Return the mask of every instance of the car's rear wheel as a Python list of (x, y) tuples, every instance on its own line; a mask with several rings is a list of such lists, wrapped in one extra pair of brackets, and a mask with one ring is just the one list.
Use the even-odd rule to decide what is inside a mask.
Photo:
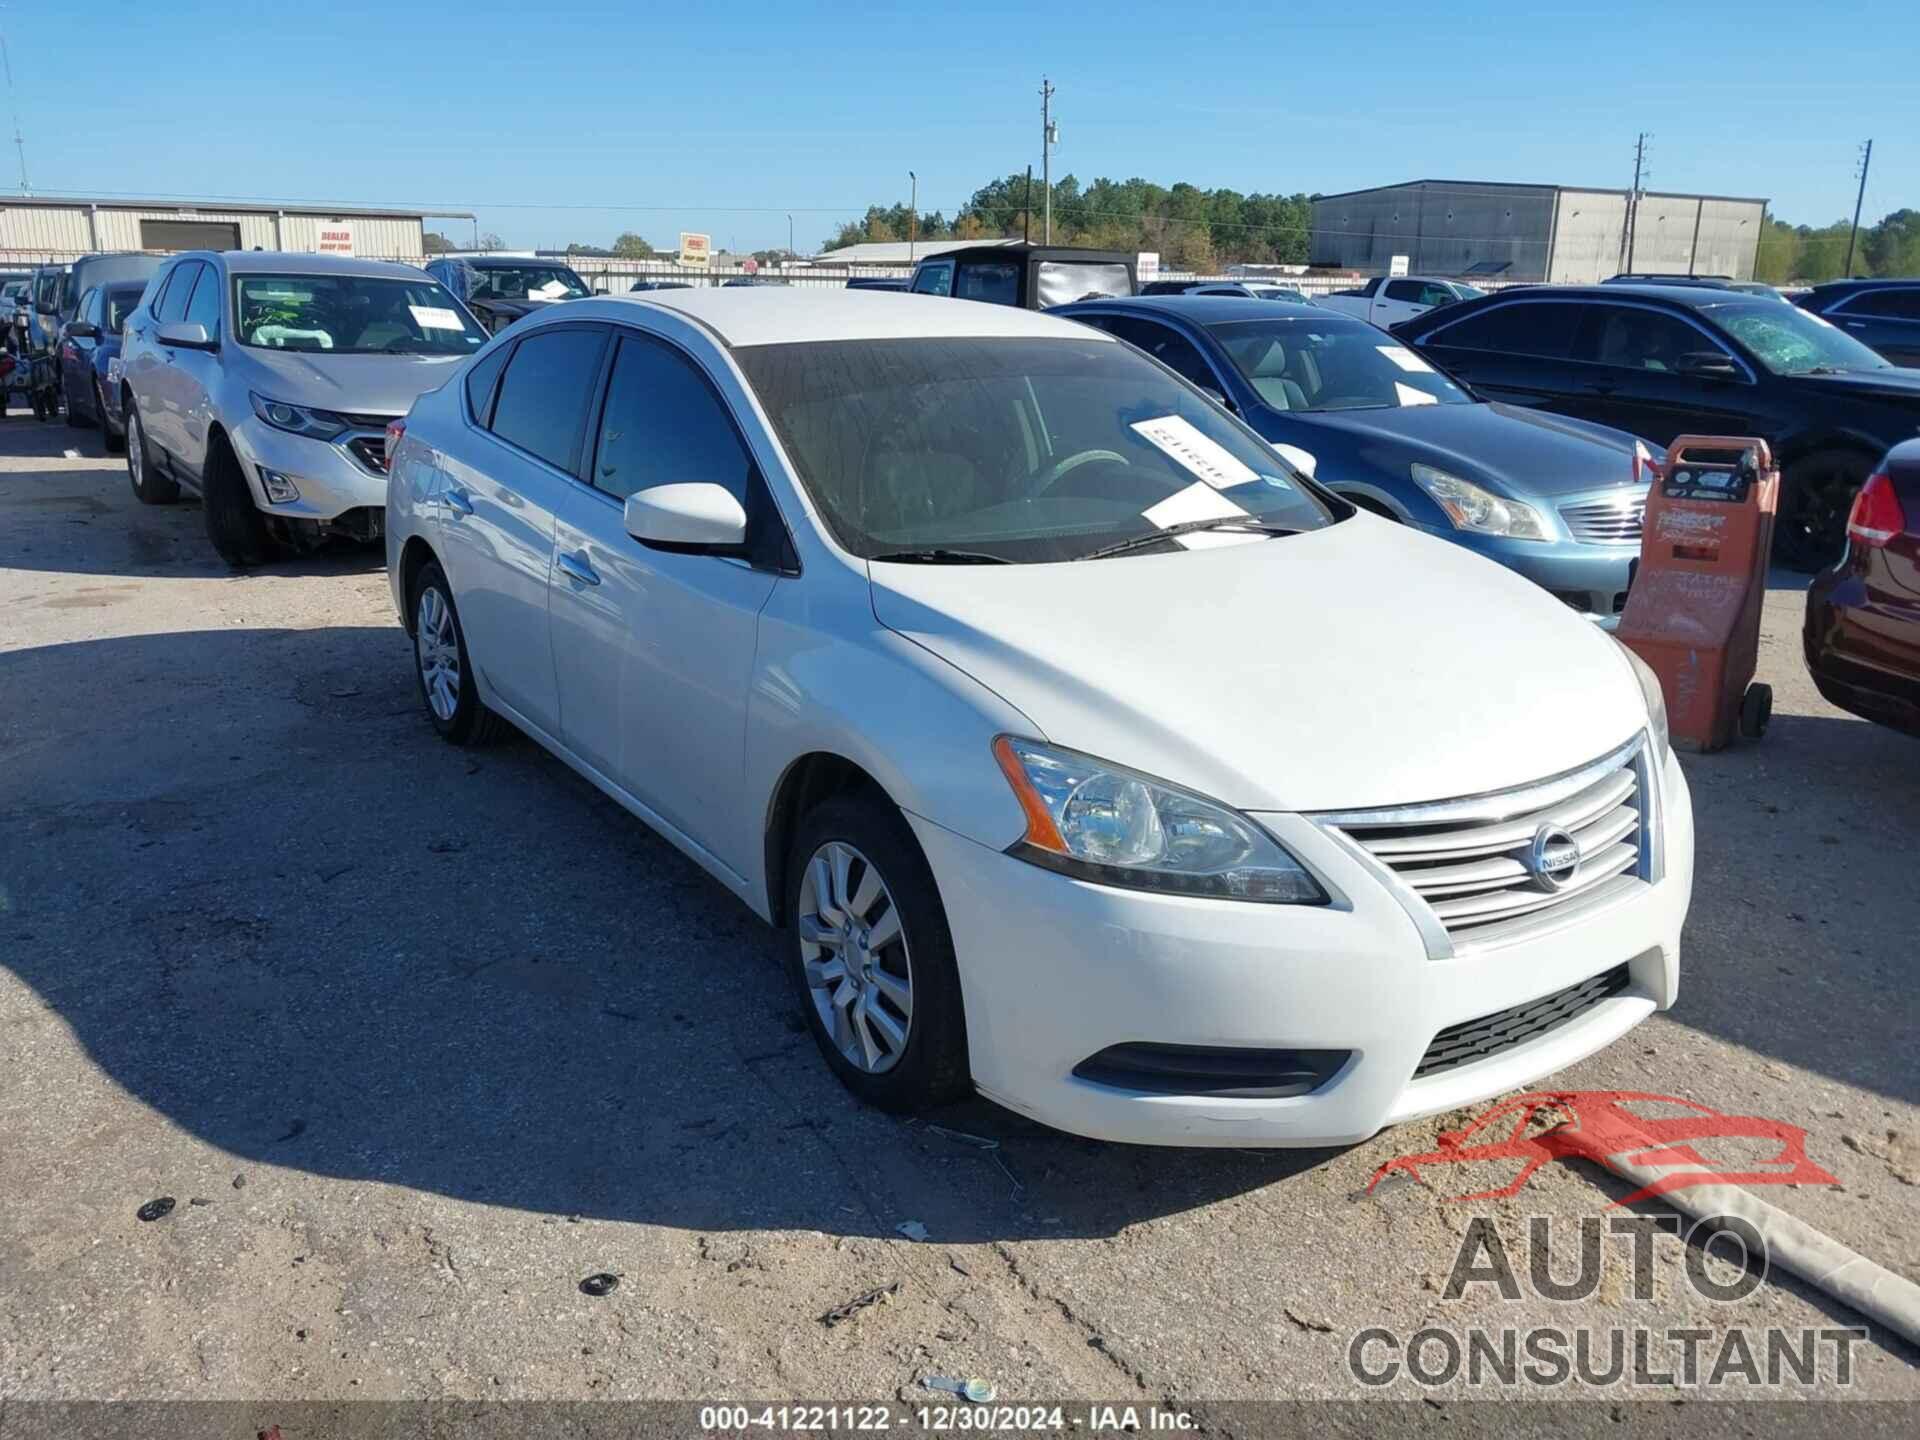
[(430, 719), (440, 735), (455, 745), (476, 746), (490, 743), (512, 732), (510, 723), (486, 706), (479, 696), (462, 629), (448, 580), (438, 562), (430, 561), (423, 565), (413, 581), (410, 605), (416, 660), (416, 678)]
[(102, 389), (97, 379), (93, 382), (92, 390), (95, 413), (99, 420), (104, 449), (109, 453), (117, 453), (125, 447), (126, 439), (124, 432), (116, 431), (111, 422)]
[(1844, 544), (1846, 522), (1853, 499), (1871, 470), (1871, 462), (1861, 451), (1830, 450), (1807, 455), (1786, 469), (1783, 475), (1775, 526), (1774, 557), (1789, 568), (1804, 572), (1820, 571), (1838, 557)]
[(137, 408), (129, 398), (126, 404), (127, 429), (126, 454), (130, 484), (136, 498), (145, 504), (154, 505), (170, 504), (177, 501), (180, 493), (178, 483), (156, 471), (153, 458)]
[(255, 504), (238, 459), (224, 439), (216, 436), (209, 444), (202, 485), (204, 518), (208, 537), (217, 554), (233, 569), (251, 569), (263, 564), (271, 555), (274, 547), (263, 516)]
[(877, 795), (857, 793), (830, 798), (801, 820), (787, 867), (790, 970), (814, 1038), (829, 1066), (850, 1090), (867, 1102), (896, 1113), (915, 1111), (964, 1097), (971, 1089), (963, 1006), (951, 936), (933, 875), (901, 812)]

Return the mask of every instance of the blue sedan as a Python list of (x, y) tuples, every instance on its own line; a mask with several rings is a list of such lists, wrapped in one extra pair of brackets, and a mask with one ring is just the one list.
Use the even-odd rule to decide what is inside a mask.
[(1300, 468), (1358, 506), (1461, 544), (1520, 572), (1609, 629), (1616, 624), (1640, 544), (1643, 513), (1657, 451), (1625, 432), (1546, 413), (1482, 401), (1386, 333), (1366, 322), (1317, 307), (1254, 299), (1183, 295), (1077, 302), (1054, 311), (1129, 341), (1217, 397)]
[(117, 454), (125, 445), (125, 421), (121, 413), (118, 365), (124, 320), (139, 305), (146, 281), (109, 282), (88, 290), (81, 298), (73, 321), (67, 325), (60, 346), (59, 359), (69, 424), (75, 426), (99, 425), (106, 449)]

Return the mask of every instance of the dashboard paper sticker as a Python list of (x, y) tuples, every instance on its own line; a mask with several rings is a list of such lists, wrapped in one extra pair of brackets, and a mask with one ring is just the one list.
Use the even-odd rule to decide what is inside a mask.
[(566, 284), (557, 280), (546, 281), (536, 292), (530, 292), (530, 298), (542, 298), (557, 299), (564, 298), (569, 292)]
[(1219, 494), (1210, 485), (1197, 482), (1157, 503), (1143, 513), (1143, 518), (1157, 527), (1164, 529), (1188, 522), (1241, 517), (1248, 515), (1245, 510)]
[(457, 314), (452, 310), (442, 307), (417, 306), (409, 305), (409, 310), (416, 324), (423, 329), (438, 329), (461, 331), (465, 328)]
[(1254, 482), (1259, 476), (1224, 448), (1201, 433), (1188, 421), (1177, 415), (1132, 423), (1130, 428), (1161, 450), (1182, 467), (1217, 490)]
[(1399, 404), (1403, 407), (1438, 404), (1437, 399), (1430, 393), (1396, 380), (1394, 387)]
[(1402, 346), (1393, 345), (1375, 347), (1378, 352), (1403, 371), (1410, 373), (1434, 373), (1431, 366), (1415, 353)]

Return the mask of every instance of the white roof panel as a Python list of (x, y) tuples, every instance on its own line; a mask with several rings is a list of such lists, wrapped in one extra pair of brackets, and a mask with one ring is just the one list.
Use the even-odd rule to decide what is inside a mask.
[(634, 295), (573, 301), (564, 306), (569, 314), (619, 320), (623, 307), (640, 306), (671, 309), (705, 324), (732, 346), (862, 339), (942, 337), (1047, 337), (1110, 340), (1109, 336), (1073, 322), (1011, 306), (906, 293), (821, 288), (757, 286), (652, 291)]

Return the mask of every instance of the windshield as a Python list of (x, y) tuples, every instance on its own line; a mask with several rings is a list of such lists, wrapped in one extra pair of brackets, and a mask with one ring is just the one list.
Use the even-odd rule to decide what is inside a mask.
[(1744, 345), (1773, 373), (1784, 375), (1804, 374), (1824, 369), (1873, 370), (1891, 368), (1890, 362), (1826, 321), (1795, 306), (1759, 301), (1714, 306), (1709, 315)]
[(247, 275), (236, 279), (236, 332), (241, 343), (252, 347), (323, 352), (445, 355), (470, 353), (488, 338), (466, 315), (446, 289), (428, 277), (412, 280), (346, 275)]
[(564, 265), (530, 263), (516, 266), (474, 266), (471, 298), (486, 300), (552, 300), (582, 298), (591, 293), (577, 274)]
[(144, 285), (110, 288), (105, 296), (105, 331), (116, 336), (121, 332), (127, 317), (137, 308), (144, 291)]
[(1296, 412), (1391, 408), (1419, 405), (1474, 403), (1474, 396), (1434, 369), (1426, 360), (1377, 328), (1361, 322), (1318, 316), (1219, 323), (1208, 327), (1246, 381), (1272, 410)]
[[(1119, 541), (1152, 535), (1188, 520), (1239, 517), (1301, 530), (1322, 528), (1334, 514), (1275, 452), (1204, 397), (1125, 345), (1093, 339), (943, 338), (746, 346), (735, 352), (811, 495), (841, 545), (866, 559), (903, 551), (964, 550), (977, 556), (1025, 563), (1073, 560)], [(1229, 531), (1167, 539), (1158, 549), (1222, 542)]]
[(1460, 294), (1461, 299), (1466, 300), (1484, 298), (1489, 292), (1469, 284), (1455, 281), (1453, 286)]

